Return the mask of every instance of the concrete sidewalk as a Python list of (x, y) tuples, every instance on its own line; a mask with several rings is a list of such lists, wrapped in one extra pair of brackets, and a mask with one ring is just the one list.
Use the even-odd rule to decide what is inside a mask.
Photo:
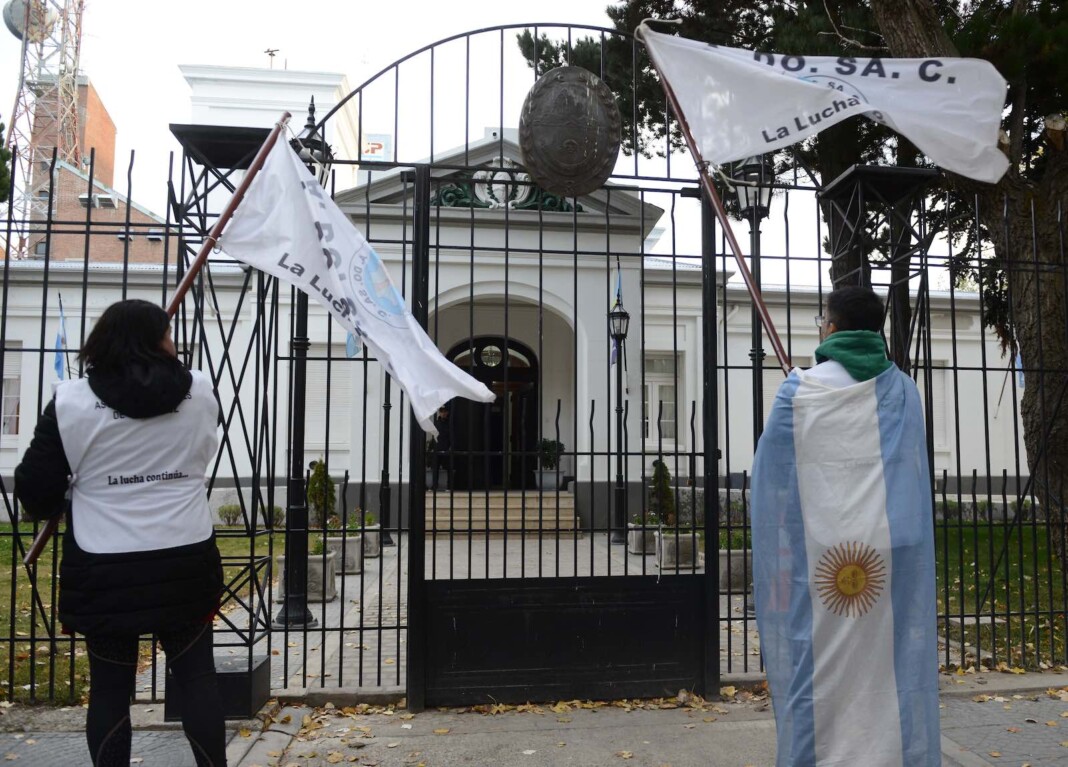
[[(320, 766), (351, 763), (368, 767), (506, 767), (513, 764), (525, 767), (619, 767), (624, 764), (646, 767), (769, 767), (775, 763), (775, 728), (768, 699), (758, 691), (728, 687), (722, 700), (674, 699), (583, 704), (567, 703), (440, 710), (409, 714), (401, 708), (342, 700), (319, 707), (272, 704), (254, 721), (230, 723), (229, 767)], [(989, 673), (941, 676), (943, 764), (949, 767), (1068, 764), (1068, 673), (1022, 674)], [(84, 708), (27, 708), (16, 704), (0, 715), (0, 759), (45, 767), (89, 764), (83, 736)], [(135, 706), (135, 734), (132, 764), (148, 767), (192, 767), (194, 761), (180, 729), (162, 722), (162, 706)]]

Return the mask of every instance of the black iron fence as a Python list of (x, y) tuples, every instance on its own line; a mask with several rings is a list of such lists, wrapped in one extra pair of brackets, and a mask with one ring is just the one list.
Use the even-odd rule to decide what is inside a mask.
[[(754, 445), (783, 374), (754, 327), (750, 301), (684, 157), (623, 156), (607, 187), (574, 200), (551, 196), (525, 174), (517, 137), (506, 129), (522, 96), (511, 83), (535, 81), (508, 28), (463, 35), (403, 58), (352, 94), (360, 116), (347, 128), (392, 125), (392, 154), (354, 169), (352, 157), (336, 161), (333, 196), (381, 256), (395, 283), (444, 355), (498, 394), (492, 405), (452, 401), (433, 443), (412, 422), (405, 395), (364, 347), (355, 347), (313, 302), (303, 337), (293, 289), (217, 254), (176, 319), (174, 336), (184, 360), (212, 375), (224, 407), (223, 440), (207, 484), (227, 573), (227, 601), (216, 625), (217, 653), (246, 675), (267, 675), (270, 688), (393, 687), (420, 696), (450, 674), (476, 699), (487, 681), (454, 665), (458, 641), (446, 621), (484, 604), (482, 654), (505, 664), (522, 656), (553, 664), (591, 593), (621, 605), (610, 623), (618, 668), (632, 661), (628, 634), (668, 657), (683, 643), (677, 678), (714, 685), (722, 674), (760, 672), (759, 639), (750, 606), (749, 473)], [(819, 316), (833, 280), (868, 281), (888, 296), (888, 347), (916, 379), (926, 404), (938, 577), (940, 658), (945, 667), (1037, 668), (1067, 664), (1063, 500), (1059, 487), (1066, 309), (1064, 235), (1029, 242), (1030, 262), (1012, 261), (978, 220), (938, 214), (963, 202), (923, 188), (886, 211), (875, 194), (857, 202), (864, 179), (837, 188), (855, 236), (846, 237), (805, 168), (786, 155), (780, 161), (768, 220), (740, 221), (764, 296), (794, 365), (811, 366)], [(10, 477), (55, 381), (82, 374), (75, 352), (104, 306), (126, 296), (165, 301), (210, 227), (243, 160), (259, 146), (257, 131), (177, 125), (184, 151), (161, 216), (151, 215), (86, 170), (50, 163), (41, 186), (51, 202), (47, 219), (24, 221), (13, 202), (1, 227), (10, 246), (3, 267), (0, 368), (3, 378), (1, 581), (0, 688), (8, 699), (74, 701), (84, 695), (87, 670), (82, 640), (64, 635), (56, 617), (58, 545), (27, 569), (20, 559), (37, 527), (21, 518)], [(279, 622), (286, 543), (301, 534), (308, 538), (308, 620)], [(1017, 357), (985, 322), (999, 305), (1002, 328), (1018, 323), (1030, 289), (1043, 324)], [(287, 493), (294, 396), (304, 396), (304, 498)], [(166, 684), (153, 642), (145, 641), (139, 694), (158, 698)], [(510, 635), (509, 600), (517, 595), (541, 633)], [(655, 600), (671, 588), (666, 612), (639, 613), (627, 594)], [(608, 32), (545, 27), (528, 31), (558, 41)], [(305, 390), (294, 387), (295, 345), (307, 341)], [(209, 149), (220, 138), (239, 148), (223, 163)], [(627, 694), (624, 677), (605, 687), (590, 677), (588, 689)], [(625, 334), (609, 316), (618, 301), (630, 315)], [(308, 505), (307, 533), (286, 511)], [(557, 692), (528, 681), (516, 695)], [(442, 67), (465, 75), (442, 83)], [(66, 341), (58, 341), (61, 295)], [(432, 595), (453, 612), (438, 613)]]

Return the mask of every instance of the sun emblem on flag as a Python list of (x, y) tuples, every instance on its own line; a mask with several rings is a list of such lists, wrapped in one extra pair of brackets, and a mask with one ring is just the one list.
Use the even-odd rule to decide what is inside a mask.
[(861, 617), (874, 606), (885, 586), (886, 571), (883, 559), (871, 546), (858, 542), (850, 542), (837, 545), (827, 550), (820, 559), (815, 572), (815, 581), (819, 595), (826, 608), (838, 615), (849, 617)]

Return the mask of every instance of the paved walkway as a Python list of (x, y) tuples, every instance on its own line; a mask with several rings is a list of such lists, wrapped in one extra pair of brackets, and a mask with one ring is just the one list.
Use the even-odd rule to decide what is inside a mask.
[[(557, 767), (619, 767), (623, 764), (651, 767), (769, 767), (774, 764), (775, 728), (768, 699), (758, 691), (726, 689), (724, 698), (713, 702), (690, 698), (589, 704), (570, 702), (517, 707), (493, 706), (408, 713), (399, 708), (343, 701), (318, 707), (270, 705), (255, 721), (230, 723), (229, 767), (323, 767), (336, 764), (355, 764), (367, 767)], [(1068, 672), (1018, 675), (1005, 674), (943, 675), (940, 680), (942, 691), (942, 754), (945, 767), (1068, 765)], [(83, 737), (84, 708), (30, 708), (17, 705), (0, 710), (0, 760), (50, 767), (89, 764)], [(161, 706), (136, 706), (133, 764), (148, 767), (191, 767), (194, 763), (181, 731), (163, 723)]]

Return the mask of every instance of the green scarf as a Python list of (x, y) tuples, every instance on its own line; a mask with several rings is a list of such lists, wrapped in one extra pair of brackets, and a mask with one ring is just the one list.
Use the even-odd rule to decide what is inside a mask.
[(884, 342), (880, 334), (872, 331), (862, 330), (858, 331), (838, 331), (827, 337), (816, 349), (815, 356), (818, 364), (832, 359), (843, 365), (851, 376), (859, 382), (865, 381), (875, 377), (889, 368), (893, 364), (886, 358)]

